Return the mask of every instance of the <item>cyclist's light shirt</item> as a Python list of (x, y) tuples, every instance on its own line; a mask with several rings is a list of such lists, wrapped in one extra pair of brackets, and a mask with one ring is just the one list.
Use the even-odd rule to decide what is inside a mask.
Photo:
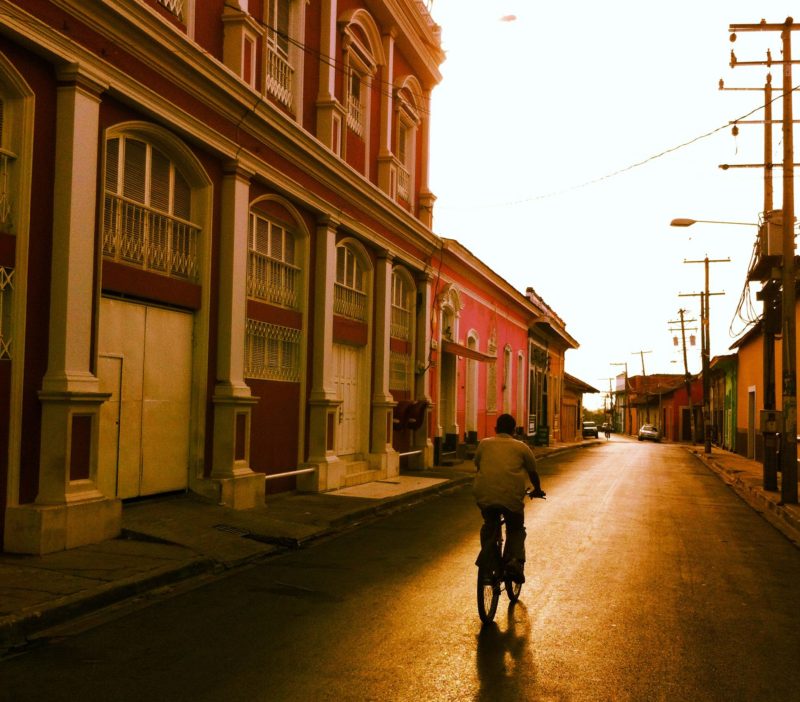
[(500, 433), (493, 437), (486, 438), (480, 441), (474, 459), (478, 471), (474, 483), (473, 492), (479, 507), (501, 506), (513, 511), (523, 511), (525, 492), (530, 483), (529, 471), (535, 471), (536, 462), (531, 449), (524, 443), (506, 434)]

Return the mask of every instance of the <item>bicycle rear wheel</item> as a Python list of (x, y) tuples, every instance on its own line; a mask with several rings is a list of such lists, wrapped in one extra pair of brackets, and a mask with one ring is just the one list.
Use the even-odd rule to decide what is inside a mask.
[(505, 583), (506, 591), (510, 601), (515, 604), (518, 600), (521, 592), (522, 584), (514, 582), (510, 577), (505, 577)]
[(500, 590), (499, 586), (489, 572), (479, 568), (477, 582), (477, 599), (478, 611), (480, 618), (483, 623), (490, 623), (494, 618), (498, 605)]

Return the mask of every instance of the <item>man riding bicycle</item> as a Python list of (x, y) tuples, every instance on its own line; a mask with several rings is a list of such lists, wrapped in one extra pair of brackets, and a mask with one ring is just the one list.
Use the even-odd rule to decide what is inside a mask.
[(509, 414), (501, 414), (496, 421), (496, 436), (480, 440), (474, 459), (477, 470), (473, 491), (484, 520), (480, 534), (482, 551), (479, 561), (487, 550), (483, 547), (492, 542), (502, 515), (506, 522), (506, 540), (503, 557), (506, 569), (516, 583), (524, 583), (525, 544), (526, 532), (524, 524), (524, 501), (529, 480), (533, 487), (532, 497), (544, 497), (536, 467), (535, 459), (529, 446), (513, 437), (516, 426), (515, 418)]

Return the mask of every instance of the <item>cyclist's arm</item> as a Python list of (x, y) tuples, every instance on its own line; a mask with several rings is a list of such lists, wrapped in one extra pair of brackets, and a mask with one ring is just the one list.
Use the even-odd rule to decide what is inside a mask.
[(536, 462), (532, 452), (529, 447), (526, 446), (525, 457), (525, 468), (528, 474), (530, 481), (536, 492), (541, 492), (541, 485), (540, 478), (536, 469)]

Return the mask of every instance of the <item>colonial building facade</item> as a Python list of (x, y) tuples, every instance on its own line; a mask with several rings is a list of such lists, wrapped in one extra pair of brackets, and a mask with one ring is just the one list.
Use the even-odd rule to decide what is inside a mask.
[(398, 474), (402, 459), (432, 466), (438, 443), (484, 436), (498, 411), (509, 410), (524, 418), (525, 433), (558, 436), (565, 350), (577, 346), (556, 314), (531, 291), (523, 296), (452, 241), (439, 239), (431, 230), (434, 197), (428, 187), (430, 96), (444, 58), (438, 27), (420, 0), (102, 0), (0, 0), (0, 436), (0, 534), (4, 551), (44, 553), (111, 538), (119, 532), (123, 500), (187, 491), (240, 510), (263, 504), (265, 493), (295, 489), (325, 491)]

